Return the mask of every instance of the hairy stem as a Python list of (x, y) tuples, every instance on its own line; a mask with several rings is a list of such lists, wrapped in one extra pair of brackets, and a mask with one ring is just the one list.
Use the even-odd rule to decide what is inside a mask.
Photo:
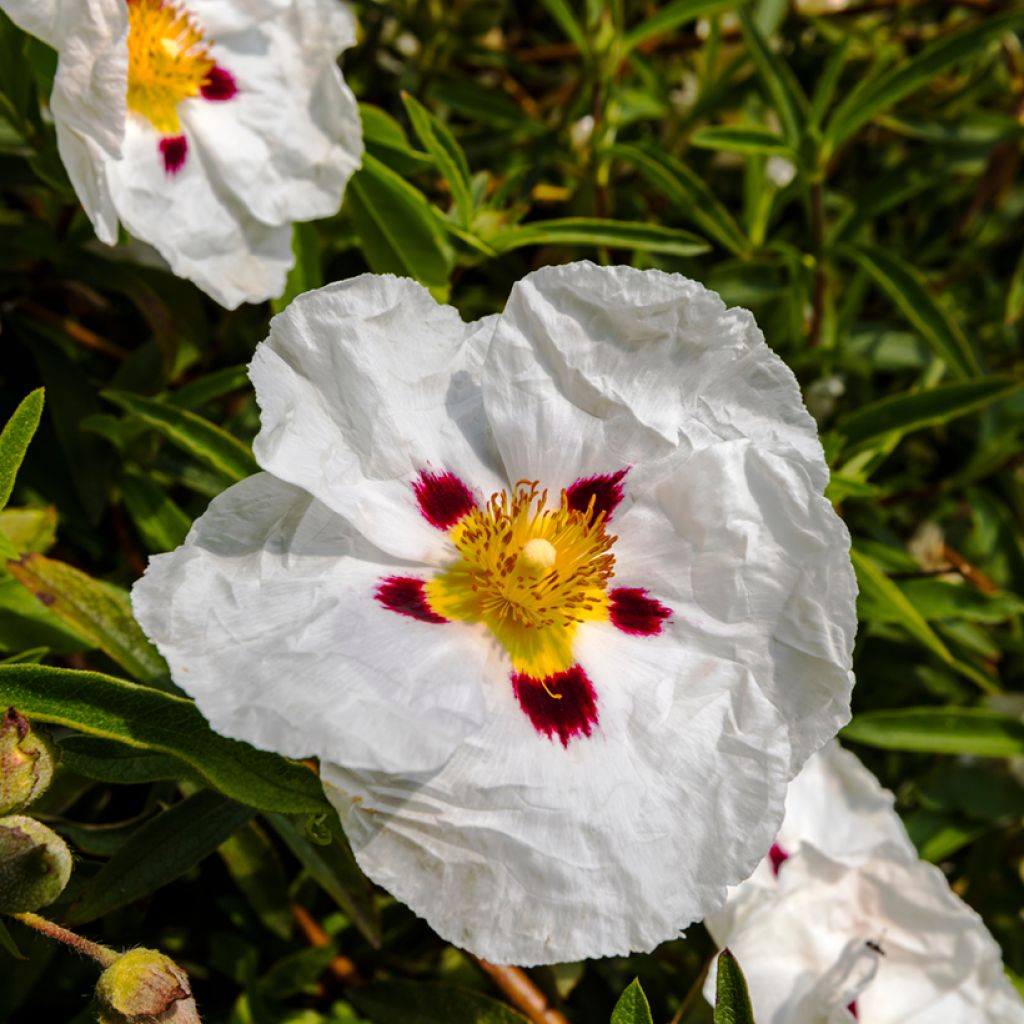
[(93, 959), (104, 969), (109, 967), (120, 957), (116, 951), (91, 941), (35, 913), (24, 912), (11, 915), (19, 922), (50, 938), (60, 942)]

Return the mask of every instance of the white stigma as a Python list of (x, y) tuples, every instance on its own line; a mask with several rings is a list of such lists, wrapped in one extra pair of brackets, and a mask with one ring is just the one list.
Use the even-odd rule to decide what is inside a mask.
[(543, 571), (552, 568), (557, 558), (557, 550), (549, 541), (543, 538), (534, 538), (526, 543), (521, 549), (520, 557), (530, 569)]

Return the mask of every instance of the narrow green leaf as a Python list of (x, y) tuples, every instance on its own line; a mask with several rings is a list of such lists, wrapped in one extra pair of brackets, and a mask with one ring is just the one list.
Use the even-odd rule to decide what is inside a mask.
[(469, 227), (473, 213), (473, 200), (470, 171), (467, 159), (463, 150), (448, 127), (407, 92), (402, 92), (402, 99), (416, 134), (431, 156), (448, 185), (454, 201), (459, 222), (465, 228)]
[(624, 41), (624, 48), (627, 53), (649, 39), (670, 33), (687, 22), (737, 6), (737, 0), (673, 0), (658, 7), (655, 13), (626, 33)]
[(795, 158), (794, 150), (785, 140), (772, 131), (754, 126), (708, 126), (695, 131), (690, 140), (693, 145), (703, 148), (753, 154), (778, 154)]
[(129, 515), (150, 552), (161, 552), (173, 549), (182, 543), (191, 525), (191, 520), (163, 489), (141, 474), (127, 472), (120, 482), (122, 496)]
[(988, 43), (1024, 23), (1024, 11), (1012, 10), (998, 15), (986, 15), (967, 28), (934, 41), (912, 58), (900, 61), (889, 71), (851, 91), (835, 110), (826, 127), (826, 138), (833, 147), (839, 145), (875, 116), (962, 59), (982, 56)]
[(745, 40), (758, 72), (770, 96), (781, 123), (786, 140), (795, 148), (799, 146), (803, 134), (808, 106), (808, 102), (788, 64), (772, 51), (746, 9), (741, 7), (738, 12)]
[(6, 506), (14, 486), (16, 476), (23, 461), (29, 445), (39, 425), (44, 403), (44, 389), (39, 388), (29, 394), (19, 405), (0, 434), (0, 510)]
[(449, 260), (439, 240), (439, 232), (425, 197), (411, 184), (371, 155), (365, 153), (362, 168), (351, 178), (346, 195), (348, 206), (361, 239), (363, 252), (372, 269), (380, 274), (389, 272), (414, 278), (442, 297), (447, 292)]
[(288, 847), (317, 883), (342, 909), (372, 946), (379, 947), (381, 939), (380, 923), (370, 884), (359, 868), (338, 825), (332, 821), (331, 840), (327, 845), (318, 845), (309, 841), (291, 818), (281, 814), (268, 815), (268, 821)]
[(115, 854), (86, 885), (79, 899), (72, 905), (68, 920), (78, 924), (92, 920), (144, 897), (175, 880), (216, 850), (222, 843), (255, 814), (255, 810), (209, 790), (201, 790), (145, 822), (120, 846)]
[(622, 993), (613, 1010), (611, 1017), (611, 1024), (654, 1024), (649, 1003), (638, 979), (634, 978)]
[(538, 221), (506, 229), (490, 241), (500, 253), (527, 246), (555, 244), (586, 246), (605, 246), (686, 256), (696, 255), (707, 251), (710, 247), (705, 240), (689, 232), (657, 225), (608, 220), (580, 218), (565, 218), (556, 220)]
[(248, 446), (226, 431), (192, 412), (161, 401), (121, 391), (107, 390), (101, 395), (128, 413), (137, 417), (164, 436), (167, 440), (199, 461), (233, 481), (241, 480), (259, 470)]
[(705, 233), (734, 254), (742, 255), (749, 251), (750, 243), (726, 207), (720, 202), (701, 177), (685, 165), (660, 150), (631, 144), (623, 144), (610, 148), (611, 153), (631, 163), (650, 184), (673, 203)]
[(851, 37), (845, 34), (835, 45), (822, 72), (818, 77), (812, 97), (809, 118), (810, 123), (815, 126), (820, 125), (829, 106), (832, 102), (846, 60)]
[(298, 296), (308, 291), (321, 287), (324, 283), (320, 238), (315, 225), (307, 222), (297, 222), (292, 225), (292, 246), (295, 262), (288, 274), (284, 291), (281, 296), (271, 299), (271, 309), (276, 314), (281, 312)]
[(581, 54), (587, 54), (590, 48), (587, 36), (572, 10), (567, 0), (540, 0), (546, 9), (562, 30), (566, 37), (577, 47)]
[(979, 708), (944, 708), (922, 707), (866, 712), (858, 715), (842, 731), (843, 738), (875, 747), (918, 752), (993, 757), (1016, 757), (1024, 755), (1024, 723), (1016, 718)]
[(713, 1024), (755, 1024), (746, 981), (738, 962), (730, 950), (726, 948), (720, 952), (717, 962), (716, 999), (713, 1015)]
[(0, 530), (11, 541), (18, 553), (31, 552), (44, 553), (52, 547), (56, 540), (57, 520), (56, 508), (51, 505), (42, 507), (9, 507), (0, 511)]
[(2, 919), (0, 919), (0, 948), (2, 948), (11, 956), (16, 959), (21, 960), (26, 959), (19, 949), (12, 936), (11, 936)]
[(850, 455), (869, 447), (880, 438), (896, 433), (900, 436), (913, 430), (947, 422), (985, 407), (1020, 390), (1024, 384), (1005, 377), (987, 377), (965, 382), (956, 382), (921, 391), (892, 395), (862, 407), (839, 420), (833, 429), (846, 438), (845, 454)]
[(60, 739), (62, 766), (88, 778), (120, 785), (141, 784), (167, 780), (202, 783), (203, 779), (183, 761), (174, 756), (129, 746), (113, 740), (82, 734), (69, 734)]
[(1014, 270), (1007, 293), (1005, 307), (1004, 322), (1008, 325), (1016, 323), (1024, 313), (1024, 247), (1021, 252)]
[[(1024, 614), (1024, 599), (1010, 593), (985, 593), (970, 585), (931, 578), (923, 578), (899, 581), (898, 586), (907, 598), (926, 620), (957, 620), (993, 624), (1006, 621), (1013, 617)], [(891, 607), (872, 609), (871, 618), (875, 621), (896, 621), (888, 617), (894, 613)]]
[(18, 707), (28, 718), (73, 729), (91, 735), (116, 740), (131, 747), (167, 754), (181, 759), (209, 785), (236, 800), (264, 811), (319, 814), (328, 809), (318, 778), (305, 766), (215, 734), (192, 701), (98, 673), (35, 665), (0, 665), (0, 702)]
[(273, 933), (287, 941), (293, 931), (293, 922), (288, 895), (288, 881), (276, 850), (263, 829), (254, 821), (249, 821), (236, 830), (218, 849), (231, 876), (263, 924)]
[(246, 366), (242, 364), (223, 368), (204, 375), (193, 380), (167, 395), (165, 400), (169, 404), (194, 411), (201, 406), (229, 394), (248, 389), (249, 385)]
[(360, 104), (359, 109), (362, 122), (365, 144), (390, 167), (400, 173), (410, 173), (423, 169), (429, 169), (432, 165), (432, 160), (428, 155), (412, 147), (406, 134), (399, 122), (380, 108), (367, 104)]
[(979, 366), (975, 354), (969, 342), (955, 322), (931, 294), (919, 273), (901, 258), (877, 246), (842, 246), (838, 252), (849, 257), (866, 272), (883, 291), (888, 295), (910, 323), (919, 331), (938, 356), (944, 360), (952, 373), (961, 378), (978, 376)]
[(433, 982), (395, 981), (374, 982), (351, 990), (347, 997), (361, 1014), (375, 1024), (477, 1024), (526, 1024), (527, 1019), (501, 1002), (480, 993), (448, 984)]
[(852, 548), (851, 557), (861, 592), (875, 604), (885, 607), (892, 621), (898, 622), (911, 635), (945, 662), (951, 665), (954, 661), (953, 656), (943, 642), (900, 589), (884, 572), (875, 560), (856, 548)]
[(169, 674), (165, 663), (135, 621), (127, 592), (111, 584), (96, 580), (74, 567), (38, 554), (26, 554), (17, 561), (8, 562), (7, 568), (11, 575), (32, 593), (38, 601), (78, 634), (87, 638), (135, 678), (151, 685), (164, 685)]

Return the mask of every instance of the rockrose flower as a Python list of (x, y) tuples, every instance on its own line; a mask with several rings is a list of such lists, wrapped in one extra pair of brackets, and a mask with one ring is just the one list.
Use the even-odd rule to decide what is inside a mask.
[(306, 294), (275, 319), (250, 368), (263, 416), (255, 454), (265, 471), (218, 497), (178, 551), (155, 558), (133, 593), (138, 618), (216, 729), (286, 755), (319, 755), (324, 782), (363, 869), (451, 941), (491, 960), (529, 964), (647, 950), (723, 903), (725, 888), (750, 874), (779, 829), (787, 780), (848, 718), (855, 593), (846, 530), (822, 494), (828, 471), (792, 374), (766, 346), (749, 312), (726, 309), (717, 295), (680, 276), (580, 263), (536, 271), (515, 286), (503, 314), (467, 324), (410, 280), (367, 275)]
[[(813, 757), (789, 789), (783, 826), (769, 854), (751, 878), (731, 892), (726, 908), (706, 919), (707, 926), (718, 943), (731, 949), (745, 971), (757, 1024), (1024, 1024), (1024, 1006), (1002, 970), (1000, 949), (976, 913), (951, 892), (940, 869), (920, 860), (893, 806), (893, 798), (852, 755), (834, 743)], [(710, 1002), (714, 999), (714, 972), (704, 991)]]
[(59, 51), (59, 62), (50, 103), (63, 163), (101, 242), (116, 243), (119, 220), (130, 233), (154, 246), (177, 274), (190, 279), (226, 307), (281, 294), (292, 262), (291, 223), (336, 213), (346, 182), (362, 157), (361, 129), (356, 104), (336, 65), (337, 54), (354, 43), (356, 26), (346, 7), (333, 0), (2, 0), (0, 6), (17, 24)]

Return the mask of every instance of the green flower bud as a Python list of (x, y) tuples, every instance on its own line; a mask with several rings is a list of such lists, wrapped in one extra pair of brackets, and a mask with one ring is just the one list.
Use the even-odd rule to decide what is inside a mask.
[(0, 719), (0, 814), (7, 814), (23, 809), (42, 795), (51, 783), (55, 763), (54, 748), (48, 739), (32, 729), (29, 722), (11, 706)]
[(191, 992), (188, 976), (172, 959), (157, 951), (140, 948), (123, 953), (100, 977), (96, 990), (100, 1024), (201, 1024)]
[(63, 839), (49, 828), (34, 819), (19, 814), (0, 818), (0, 915), (34, 911), (55, 901), (64, 889), (70, 877), (72, 865), (71, 853)]

